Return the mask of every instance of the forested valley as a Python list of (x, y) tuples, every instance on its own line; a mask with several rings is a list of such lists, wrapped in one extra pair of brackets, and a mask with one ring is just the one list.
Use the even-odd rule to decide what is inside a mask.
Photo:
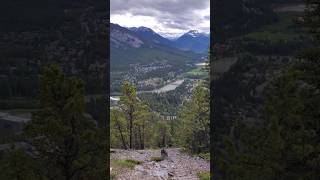
[[(214, 112), (214, 130), (213, 137), (214, 157), (213, 161), (215, 178), (220, 179), (301, 179), (319, 179), (319, 132), (319, 73), (319, 9), (320, 5), (318, 1), (283, 1), (279, 2), (263, 1), (264, 8), (258, 6), (252, 13), (265, 10), (270, 18), (266, 20), (264, 16), (259, 16), (244, 18), (242, 24), (228, 24), (227, 20), (222, 22), (217, 28), (217, 32), (223, 31), (223, 28), (230, 27), (215, 44), (213, 55), (213, 73), (211, 86), (214, 96), (213, 106)], [(256, 19), (260, 22), (247, 28), (241, 25), (256, 22)], [(224, 16), (223, 12), (217, 12), (217, 19)], [(251, 11), (241, 11), (245, 14)], [(244, 4), (249, 2), (240, 1)]]
[(106, 91), (108, 82), (106, 74), (107, 52), (108, 45), (107, 40), (107, 25), (108, 13), (105, 1), (79, 0), (75, 1), (55, 0), (41, 0), (19, 1), (3, 0), (0, 7), (0, 67), (0, 167), (1, 171), (0, 179), (6, 180), (69, 179), (106, 179), (108, 171), (104, 168), (108, 166), (109, 159), (105, 157), (108, 145), (107, 130)]
[[(174, 90), (161, 93), (138, 93), (136, 87), (127, 81), (122, 84), (120, 99), (116, 105), (111, 107), (110, 111), (111, 159), (111, 174), (113, 178), (119, 178), (127, 176), (132, 173), (133, 178), (150, 178), (153, 176), (158, 176), (168, 178), (170, 174), (173, 176), (191, 178), (203, 176), (209, 179), (210, 143), (210, 126), (209, 87), (208, 80), (209, 74), (207, 78), (197, 81), (191, 89), (190, 96), (186, 95), (187, 87), (188, 82), (183, 83)], [(128, 164), (132, 164), (132, 170), (123, 170)], [(188, 168), (194, 168), (194, 172), (187, 175)], [(165, 150), (168, 154), (168, 159), (161, 153)], [(160, 163), (159, 170), (156, 165), (151, 163)], [(208, 66), (202, 70), (208, 73)], [(184, 163), (188, 160), (194, 164)], [(158, 172), (158, 175), (152, 174)]]

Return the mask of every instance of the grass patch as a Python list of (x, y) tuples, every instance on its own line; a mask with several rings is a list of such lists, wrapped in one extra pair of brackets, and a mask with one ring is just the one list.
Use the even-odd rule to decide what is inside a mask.
[(202, 78), (208, 76), (208, 72), (207, 72), (201, 67), (197, 67), (199, 68), (193, 69), (190, 71), (186, 72), (184, 76), (187, 78)]
[(161, 157), (151, 157), (151, 161), (154, 161), (159, 162), (163, 160)]
[(206, 171), (202, 172), (198, 172), (197, 175), (198, 176), (200, 180), (210, 180), (210, 172)]
[(208, 73), (201, 67), (197, 67), (199, 68), (193, 69), (192, 70), (188, 72), (188, 74), (195, 75), (204, 75)]
[(138, 165), (142, 163), (141, 161), (129, 159), (124, 159), (126, 160), (120, 159), (122, 160), (114, 160), (113, 163), (115, 166), (128, 168), (132, 169), (136, 166), (134, 165)]

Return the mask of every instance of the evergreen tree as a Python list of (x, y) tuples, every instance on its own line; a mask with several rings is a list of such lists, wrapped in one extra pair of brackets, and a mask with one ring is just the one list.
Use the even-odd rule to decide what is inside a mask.
[[(111, 144), (112, 147), (117, 147), (121, 146), (122, 148), (127, 149), (128, 147), (128, 130), (126, 124), (126, 120), (123, 113), (120, 110), (116, 109), (111, 109), (110, 116), (110, 120), (111, 120), (110, 124)], [(120, 143), (119, 141), (120, 139)]]
[(320, 2), (316, 0), (306, 0), (306, 9), (304, 19), (304, 24), (308, 29), (309, 33), (311, 33), (316, 41), (320, 42), (320, 25), (319, 27), (320, 19)]
[(46, 179), (37, 171), (39, 164), (36, 163), (31, 156), (22, 150), (16, 149), (10, 149), (9, 151), (4, 154), (1, 161), (0, 162), (0, 167), (2, 171), (0, 175), (0, 179), (3, 180), (35, 180)]
[(120, 141), (121, 146), (124, 148), (128, 148), (133, 149), (133, 148), (144, 149), (146, 145), (150, 146), (151, 142), (150, 138), (147, 136), (150, 136), (150, 128), (152, 125), (150, 121), (151, 117), (151, 112), (150, 114), (149, 106), (139, 99), (138, 99), (137, 95), (136, 88), (128, 82), (124, 82), (122, 88), (122, 95), (120, 99), (119, 105), (111, 111), (111, 132), (116, 133), (112, 137), (112, 146), (118, 146)]
[(165, 147), (169, 145), (172, 135), (171, 136), (170, 127), (168, 121), (164, 119), (158, 119), (157, 123), (155, 125), (155, 133), (154, 135), (155, 143), (157, 146), (158, 147)]
[[(146, 137), (150, 136), (151, 133), (149, 127), (152, 127), (152, 125), (150, 122), (151, 114), (149, 111), (149, 106), (140, 101), (138, 104), (137, 110), (134, 115), (136, 119), (134, 125), (135, 127), (137, 144), (136, 146), (141, 149), (144, 149), (147, 141), (149, 139)], [(149, 144), (151, 143), (149, 142), (148, 142)]]
[(67, 180), (78, 179), (105, 179), (106, 175), (106, 163), (105, 154), (107, 151), (105, 147), (106, 140), (105, 133), (105, 129), (98, 129), (96, 122), (85, 114), (84, 86), (82, 81), (74, 77), (68, 77), (60, 71), (58, 66), (53, 65), (45, 69), (41, 77), (40, 96), (41, 109), (32, 115), (32, 120), (26, 126), (24, 132), (30, 143), (36, 149), (32, 152), (32, 156), (41, 166), (41, 173), (49, 179), (63, 179)]
[(123, 86), (122, 87), (122, 92), (123, 96), (120, 97), (120, 107), (122, 111), (125, 115), (127, 120), (127, 128), (129, 132), (129, 148), (132, 149), (133, 147), (133, 127), (135, 118), (134, 116), (137, 106), (137, 101), (136, 88), (128, 82), (124, 82)]
[(188, 102), (189, 101), (185, 102), (180, 111), (179, 116), (180, 123), (179, 126), (179, 139), (181, 145), (185, 147), (189, 150), (194, 153), (209, 152), (210, 140), (210, 121), (209, 112), (210, 114), (209, 107), (209, 89), (202, 85), (198, 85), (193, 91), (192, 99)]
[(320, 150), (319, 146), (320, 142), (320, 129), (319, 118), (320, 96), (319, 51), (318, 43), (320, 39), (319, 22), (320, 12), (319, 14), (320, 5), (319, 1), (307, 0), (307, 9), (305, 19), (305, 24), (314, 38), (315, 44), (314, 48), (305, 50), (300, 56), (299, 61), (295, 62), (293, 66), (287, 67), (280, 76), (274, 79), (267, 90), (267, 99), (265, 103), (265, 112), (263, 118), (263, 123), (259, 126), (248, 126), (247, 124), (235, 123), (233, 128), (233, 132), (225, 139), (224, 147), (217, 156), (221, 157), (217, 163), (219, 167), (219, 175), (223, 179), (260, 179), (260, 178), (273, 180), (278, 179), (309, 179), (311, 180), (320, 178)]

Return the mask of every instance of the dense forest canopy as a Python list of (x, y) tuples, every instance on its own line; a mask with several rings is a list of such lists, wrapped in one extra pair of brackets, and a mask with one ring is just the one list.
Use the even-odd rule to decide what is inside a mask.
[[(109, 160), (105, 156), (108, 139), (106, 133), (106, 126), (97, 127), (97, 122), (85, 113), (85, 107), (84, 86), (83, 81), (78, 78), (67, 76), (55, 65), (45, 69), (41, 77), (39, 94), (40, 98), (40, 109), (32, 114), (32, 120), (27, 123), (23, 130), (22, 136), (19, 142), (12, 143), (12, 147), (6, 151), (2, 151), (0, 155), (0, 163), (1, 169), (6, 169), (6, 171), (0, 175), (0, 179), (64, 179), (68, 180), (77, 179), (105, 179), (107, 175), (106, 167)], [(19, 143), (23, 145), (18, 146)]]
[[(233, 64), (228, 72), (224, 74), (214, 82), (214, 88), (216, 93), (215, 110), (216, 135), (214, 140), (215, 148), (215, 176), (219, 179), (258, 179), (262, 177), (266, 179), (317, 179), (319, 175), (319, 115), (318, 111), (319, 103), (319, 61), (319, 1), (306, 1), (308, 7), (303, 14), (300, 8), (293, 12), (275, 12), (279, 19), (274, 23), (264, 26), (255, 32), (247, 32), (243, 34), (244, 38), (232, 42), (243, 42), (242, 46), (250, 40), (250, 48), (242, 48), (233, 54), (237, 56), (237, 62)], [(301, 5), (301, 1), (280, 1), (289, 5)], [(235, 89), (239, 90), (235, 94), (231, 91)], [(267, 43), (261, 43), (263, 39)], [(299, 45), (304, 44), (298, 47), (293, 44)]]
[(27, 1), (19, 0), (5, 0), (1, 2), (0, 13), (0, 23), (3, 25), (0, 27), (0, 31), (8, 32), (11, 31), (15, 31), (22, 32), (20, 31), (49, 30), (55, 30), (63, 23), (65, 16), (64, 14), (65, 10), (69, 10), (73, 9), (93, 7), (103, 12), (107, 10), (106, 2), (102, 0), (51, 0), (31, 0)]
[(213, 23), (213, 28), (216, 35), (215, 37), (215, 41), (220, 41), (226, 38), (229, 38), (255, 30), (262, 25), (274, 22), (277, 18), (273, 11), (271, 7), (272, 3), (271, 1), (261, 0), (254, 0), (250, 1), (240, 0), (220, 0), (213, 3), (214, 9), (214, 16), (216, 17)]

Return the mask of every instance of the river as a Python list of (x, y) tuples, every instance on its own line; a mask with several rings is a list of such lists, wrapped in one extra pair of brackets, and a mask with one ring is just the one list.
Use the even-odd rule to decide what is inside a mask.
[[(177, 79), (167, 84), (162, 87), (152, 90), (146, 91), (139, 91), (137, 92), (138, 94), (143, 93), (162, 93), (174, 90), (179, 86), (186, 80), (184, 79)], [(203, 62), (201, 63), (196, 63), (195, 65), (199, 67), (202, 67), (208, 64), (207, 62)], [(117, 101), (119, 100), (119, 96), (112, 96), (110, 97), (112, 101)]]
[(160, 88), (155, 89), (150, 91), (138, 91), (138, 93), (160, 93), (167, 92), (173, 90), (174, 90), (179, 86), (186, 80), (184, 79), (180, 79), (176, 80)]
[[(173, 90), (174, 90), (179, 86), (186, 80), (184, 79), (179, 79), (177, 80), (176, 80), (164, 86), (153, 90), (147, 91), (138, 91), (138, 94), (143, 93), (162, 93), (167, 92)], [(121, 96), (110, 96), (110, 100), (115, 101), (119, 101), (120, 97)]]

